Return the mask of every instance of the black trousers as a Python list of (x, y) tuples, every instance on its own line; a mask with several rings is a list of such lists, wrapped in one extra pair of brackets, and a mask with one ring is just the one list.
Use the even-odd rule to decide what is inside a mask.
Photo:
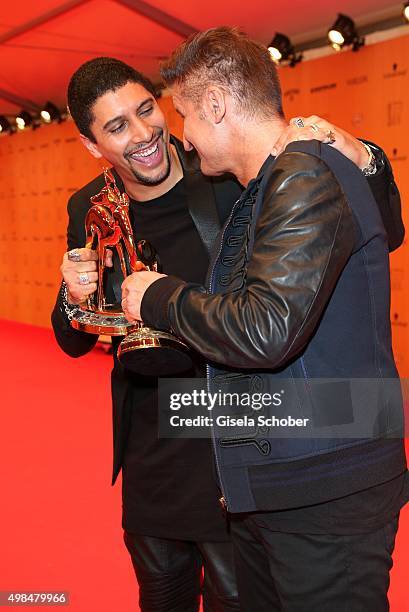
[(140, 605), (141, 612), (198, 612), (201, 594), (203, 594), (203, 612), (240, 612), (233, 560), (233, 551), (230, 543), (205, 543), (157, 538), (124, 532), (124, 540), (130, 554), (139, 585)]
[(389, 572), (392, 566), (392, 555), (398, 523), (398, 517), (377, 531), (356, 535), (314, 535), (276, 532), (257, 523), (257, 514), (240, 516), (235, 515), (230, 522), (241, 608), (243, 612), (385, 612), (389, 610), (387, 595), (389, 584)]

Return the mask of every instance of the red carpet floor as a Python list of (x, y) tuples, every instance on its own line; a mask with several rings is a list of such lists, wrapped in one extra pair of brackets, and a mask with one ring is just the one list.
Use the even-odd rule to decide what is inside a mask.
[[(73, 360), (64, 355), (56, 345), (49, 330), (8, 322), (0, 322), (1, 351), (0, 470), (1, 503), (0, 540), (0, 591), (68, 591), (70, 595), (70, 609), (80, 612), (134, 612), (138, 610), (137, 600), (138, 596), (132, 569), (122, 542), (120, 484), (110, 487), (111, 465), (111, 414), (109, 384), (111, 357), (97, 350), (78, 360)], [(409, 507), (402, 512), (390, 590), (391, 612), (409, 612)]]

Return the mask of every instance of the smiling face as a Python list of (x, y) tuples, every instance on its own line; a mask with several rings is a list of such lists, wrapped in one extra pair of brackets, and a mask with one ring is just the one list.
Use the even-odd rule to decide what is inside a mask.
[(141, 84), (129, 82), (122, 87), (109, 91), (97, 99), (92, 108), (93, 119), (90, 128), (95, 139), (94, 143), (82, 135), (83, 143), (95, 157), (103, 157), (114, 166), (122, 178), (137, 182), (143, 185), (157, 185), (163, 182), (170, 174), (169, 134), (165, 119), (154, 97)]

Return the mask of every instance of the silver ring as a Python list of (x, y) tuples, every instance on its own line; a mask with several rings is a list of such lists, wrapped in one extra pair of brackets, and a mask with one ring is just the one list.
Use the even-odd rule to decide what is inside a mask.
[(297, 128), (301, 128), (305, 127), (305, 125), (302, 119), (298, 117), (293, 120), (293, 126), (294, 124)]
[(318, 132), (319, 131), (319, 127), (315, 124), (314, 123), (309, 126), (314, 132)]
[(81, 273), (78, 274), (79, 284), (84, 285), (86, 285), (90, 283), (88, 273), (84, 272)]
[(73, 249), (68, 252), (68, 258), (70, 261), (77, 262), (81, 261), (81, 255), (79, 251), (79, 249)]
[(326, 138), (324, 142), (326, 144), (333, 144), (336, 140), (336, 138), (334, 132), (330, 130), (328, 130), (328, 132), (326, 134)]

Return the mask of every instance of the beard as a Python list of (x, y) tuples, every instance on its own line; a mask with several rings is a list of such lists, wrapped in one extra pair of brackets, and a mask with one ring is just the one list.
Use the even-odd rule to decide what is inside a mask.
[(159, 184), (168, 178), (171, 168), (171, 162), (168, 148), (163, 139), (163, 130), (159, 128), (154, 135), (154, 139), (158, 138), (158, 142), (161, 141), (161, 145), (163, 148), (164, 163), (156, 176), (151, 174), (149, 175), (144, 174), (143, 171), (135, 169), (128, 157), (129, 154), (126, 153), (125, 156), (128, 160), (130, 167), (130, 169), (135, 179), (141, 184), (148, 186), (154, 186)]
[(164, 146), (164, 158), (165, 166), (162, 168), (157, 176), (147, 176), (140, 172), (136, 170), (131, 166), (131, 171), (136, 180), (140, 183), (148, 186), (152, 186), (157, 185), (167, 179), (170, 173), (170, 158), (168, 149)]

